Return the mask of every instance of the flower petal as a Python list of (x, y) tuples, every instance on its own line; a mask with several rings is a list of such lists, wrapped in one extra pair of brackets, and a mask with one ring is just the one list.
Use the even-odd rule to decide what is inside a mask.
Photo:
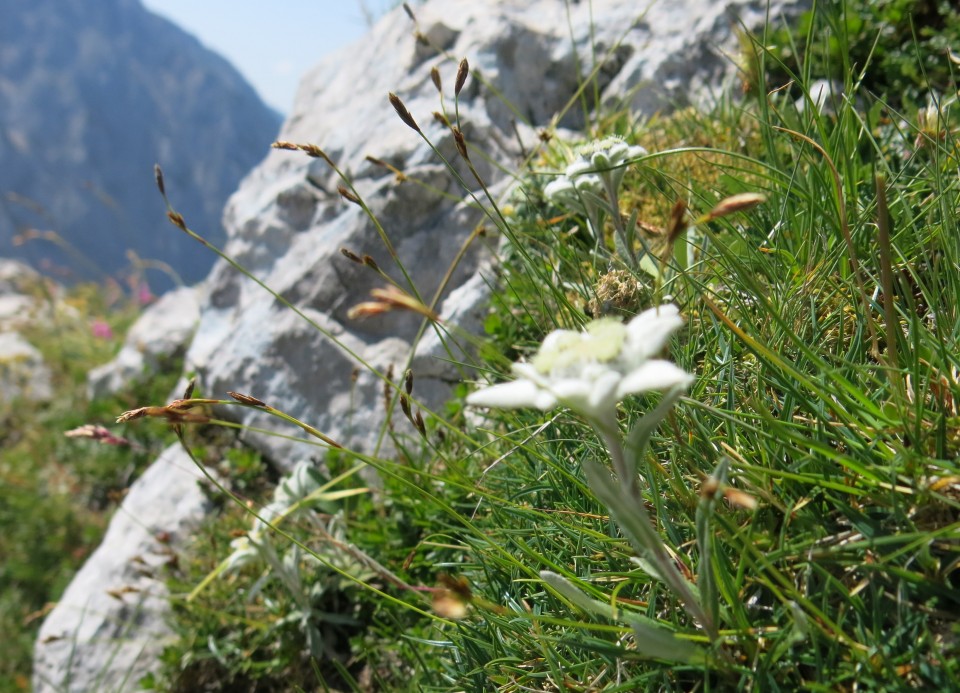
[(672, 304), (665, 304), (647, 310), (633, 318), (627, 325), (627, 331), (629, 343), (624, 347), (624, 353), (636, 363), (640, 362), (660, 352), (673, 332), (680, 328), (684, 322), (676, 306)]
[(617, 403), (623, 398), (619, 394), (619, 383), (622, 382), (622, 376), (618, 371), (608, 370), (592, 381), (589, 403), (592, 410), (598, 410), (615, 408)]
[(470, 393), (466, 399), (467, 403), (474, 406), (507, 409), (533, 407), (544, 410), (557, 406), (557, 400), (552, 394), (542, 389), (532, 382), (524, 379), (519, 379), (514, 381), (495, 385)]
[(605, 377), (595, 378), (574, 377), (559, 379), (550, 384), (550, 390), (560, 404), (591, 421), (606, 420), (607, 416), (615, 411), (617, 402), (616, 393), (616, 385), (620, 378), (619, 372), (606, 370)]
[(694, 377), (671, 362), (663, 360), (649, 360), (625, 376), (619, 383), (617, 389), (618, 400), (628, 395), (651, 390), (659, 390), (668, 389), (678, 385), (688, 386), (692, 381)]

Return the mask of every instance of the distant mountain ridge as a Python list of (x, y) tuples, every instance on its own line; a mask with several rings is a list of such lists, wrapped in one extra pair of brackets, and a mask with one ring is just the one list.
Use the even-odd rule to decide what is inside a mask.
[(129, 266), (128, 248), (143, 259), (167, 262), (187, 282), (204, 278), (215, 257), (168, 223), (151, 171), (156, 161), (163, 165), (168, 193), (190, 225), (216, 244), (225, 240), (220, 218), (225, 202), (245, 174), (264, 157), (281, 124), (281, 116), (269, 108), (228, 62), (168, 21), (148, 11), (136, 0), (5, 0), (0, 30), (0, 256), (22, 258), (41, 266), (48, 263), (67, 268), (66, 279), (95, 276), (94, 270), (47, 239), (16, 243), (37, 231), (53, 231), (111, 275)]

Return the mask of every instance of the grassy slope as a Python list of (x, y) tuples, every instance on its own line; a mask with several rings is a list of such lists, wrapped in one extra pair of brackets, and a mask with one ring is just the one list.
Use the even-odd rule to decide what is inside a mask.
[[(688, 319), (670, 354), (698, 378), (639, 460), (646, 506), (684, 573), (716, 588), (700, 596), (717, 615), (721, 634), (706, 665), (646, 658), (622, 614), (640, 614), (706, 647), (706, 634), (642, 564), (583, 477), (582, 461), (607, 455), (591, 428), (567, 411), (495, 413), (478, 428), (468, 424), (459, 398), (427, 420), (424, 438), (399, 414), (393, 423), (398, 458), (372, 461), (385, 481), (372, 493), (355, 478), (351, 453), (326, 454), (323, 482), (346, 472), (331, 488), (359, 490), (347, 498), (326, 495), (279, 525), (287, 535), (268, 540), (287, 563), (254, 563), (205, 583), (251, 522), (244, 508), (230, 503), (202, 529), (173, 579), (181, 641), (165, 653), (166, 673), (155, 685), (176, 690), (404, 689), (413, 690), (728, 690), (958, 688), (956, 639), (960, 428), (958, 162), (950, 105), (918, 122), (914, 100), (926, 100), (924, 92), (871, 93), (870, 65), (883, 63), (887, 77), (916, 57), (886, 44), (859, 54), (871, 27), (831, 5), (798, 33), (759, 42), (781, 48), (758, 59), (757, 74), (774, 75), (748, 99), (704, 115), (690, 111), (637, 125), (622, 113), (597, 124), (595, 135), (618, 133), (652, 152), (628, 171), (620, 204), (651, 226), (666, 226), (676, 199), (685, 200), (695, 218), (728, 194), (761, 191), (767, 201), (754, 210), (703, 224), (677, 241), (695, 262), (672, 270), (662, 286), (635, 272), (645, 288), (610, 298), (611, 269), (627, 270), (611, 238), (599, 251), (584, 238), (583, 221), (544, 201), (541, 187), (564, 162), (561, 145), (548, 147), (524, 175), (524, 192), (509, 204), (507, 236), (480, 367), (497, 380), (512, 360), (531, 354), (549, 329), (583, 325), (590, 302), (631, 314), (670, 294)], [(850, 98), (828, 117), (792, 105), (814, 75), (844, 76)], [(591, 596), (620, 610), (614, 620), (590, 615), (542, 583), (542, 569), (562, 574)], [(233, 492), (268, 502), (256, 461), (236, 452)], [(624, 429), (657, 400), (637, 397), (620, 409)], [(719, 489), (707, 480), (725, 465)], [(453, 619), (458, 601), (468, 609), (464, 619)], [(736, 490), (758, 501), (753, 510)], [(305, 549), (292, 554), (291, 537)]]

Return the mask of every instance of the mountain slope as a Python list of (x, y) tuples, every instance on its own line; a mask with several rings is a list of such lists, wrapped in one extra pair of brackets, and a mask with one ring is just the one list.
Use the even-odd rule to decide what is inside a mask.
[(164, 168), (169, 194), (191, 225), (217, 244), (224, 238), (219, 219), (224, 203), (245, 173), (263, 157), (280, 124), (280, 116), (268, 108), (232, 66), (171, 23), (145, 10), (138, 0), (6, 0), (0, 27), (0, 255), (21, 257), (39, 265), (67, 266), (66, 277), (90, 276), (95, 272), (83, 261), (41, 238), (17, 244), (41, 231), (54, 231), (103, 269), (112, 274), (129, 265), (127, 250), (132, 248), (142, 259), (167, 261), (188, 282), (204, 277), (214, 257), (168, 224), (153, 180), (152, 165), (158, 161)]

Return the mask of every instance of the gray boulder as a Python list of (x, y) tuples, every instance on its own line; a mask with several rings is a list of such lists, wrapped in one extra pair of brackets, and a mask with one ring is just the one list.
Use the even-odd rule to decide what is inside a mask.
[(112, 521), (102, 543), (77, 574), (41, 628), (34, 656), (34, 691), (66, 692), (138, 690), (140, 677), (156, 668), (157, 658), (173, 632), (164, 619), (169, 610), (163, 567), (189, 539), (190, 531), (208, 512), (208, 504), (197, 482), (201, 475), (187, 454), (177, 444), (165, 450), (156, 462), (133, 484)]
[(165, 294), (143, 312), (128, 332), (121, 350), (113, 360), (90, 371), (87, 380), (87, 393), (89, 400), (115, 393), (148, 377), (166, 362), (184, 355), (199, 319), (199, 288), (182, 287)]
[(40, 352), (20, 335), (12, 332), (0, 332), (0, 389), (6, 402), (12, 402), (22, 398), (35, 401), (49, 400), (52, 396), (51, 373)]
[(38, 349), (30, 343), (18, 331), (36, 321), (48, 318), (55, 305), (61, 308), (57, 300), (61, 293), (60, 287), (44, 279), (29, 267), (17, 261), (0, 259), (0, 390), (3, 394), (2, 402), (12, 403), (19, 399), (35, 401), (46, 401), (52, 397), (51, 372)]

